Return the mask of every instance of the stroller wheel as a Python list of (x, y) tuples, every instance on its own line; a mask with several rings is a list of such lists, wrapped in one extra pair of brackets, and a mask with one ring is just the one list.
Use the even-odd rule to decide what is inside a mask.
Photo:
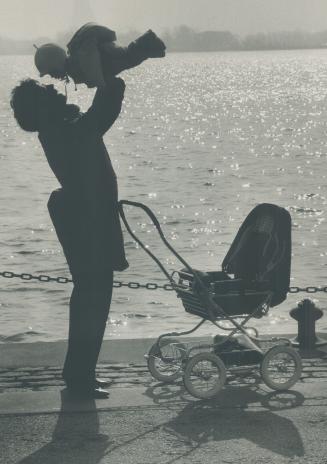
[(188, 392), (194, 397), (202, 399), (208, 399), (216, 396), (223, 387), (226, 380), (226, 369), (224, 363), (218, 356), (213, 353), (199, 353), (193, 357), (187, 362), (184, 374), (184, 385)]
[(148, 368), (153, 377), (159, 381), (169, 383), (174, 381), (181, 375), (182, 367), (182, 363), (186, 356), (187, 349), (185, 345), (174, 339), (165, 339), (160, 344), (160, 349), (157, 341), (151, 348), (148, 354), (148, 358), (147, 362)]
[(263, 380), (267, 386), (274, 390), (288, 390), (298, 381), (301, 375), (302, 367), (301, 359), (298, 353), (292, 348), (288, 346), (278, 345), (270, 349), (265, 355), (261, 364), (261, 375)]

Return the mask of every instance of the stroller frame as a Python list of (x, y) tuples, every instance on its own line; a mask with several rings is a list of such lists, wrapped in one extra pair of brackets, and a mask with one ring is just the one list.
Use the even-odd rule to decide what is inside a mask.
[[(132, 237), (141, 247), (156, 263), (169, 281), (173, 290), (181, 300), (186, 311), (201, 318), (200, 322), (188, 331), (163, 333), (159, 337), (146, 356), (151, 374), (158, 380), (169, 383), (177, 379), (183, 371), (187, 372), (187, 363), (191, 358), (195, 363), (210, 360), (218, 372), (220, 377), (215, 387), (205, 392), (194, 388), (184, 374), (184, 383), (188, 391), (194, 396), (200, 398), (211, 398), (221, 389), (226, 379), (225, 365), (220, 358), (227, 359), (228, 370), (235, 373), (248, 372), (260, 364), (262, 378), (268, 386), (276, 390), (284, 390), (289, 388), (299, 379), (301, 371), (301, 360), (298, 354), (291, 346), (291, 342), (288, 338), (282, 337), (260, 338), (255, 328), (245, 326), (252, 317), (260, 318), (268, 313), (273, 295), (273, 291), (269, 289), (243, 289), (241, 295), (247, 297), (259, 297), (261, 301), (248, 313), (240, 311), (236, 314), (230, 316), (219, 303), (215, 301), (214, 280), (209, 286), (204, 281), (202, 273), (192, 268), (179, 254), (166, 239), (160, 225), (159, 221), (149, 207), (141, 203), (127, 200), (121, 200), (118, 205), (120, 215), (127, 230)], [(130, 206), (142, 209), (150, 218), (157, 230), (161, 239), (166, 246), (183, 265), (185, 269), (181, 271), (174, 271), (170, 274), (160, 261), (136, 235), (132, 230), (126, 218), (124, 211), (124, 206)], [(189, 348), (175, 340), (169, 341), (169, 337), (176, 337), (190, 335), (203, 325), (208, 320), (220, 330), (230, 332), (225, 336), (215, 336), (213, 344), (205, 343)], [(267, 356), (271, 352), (270, 358), (280, 355), (284, 350), (293, 360), (295, 367), (295, 372), (292, 378), (281, 384), (272, 380), (268, 370), (270, 360)], [(166, 375), (157, 371), (154, 366), (154, 360), (160, 360), (165, 364), (175, 366), (176, 370), (173, 374)], [(223, 294), (219, 292), (219, 297), (231, 298), (240, 295), (240, 291), (231, 290)], [(163, 353), (163, 348), (168, 345), (178, 353), (168, 356)], [(284, 344), (275, 346), (266, 352), (259, 344), (280, 343)], [(241, 335), (244, 346), (235, 346), (235, 335)], [(243, 361), (235, 363), (235, 354), (244, 355), (245, 350), (247, 355)], [(234, 352), (233, 365), (228, 365), (228, 354)], [(208, 349), (209, 353), (200, 353), (193, 356), (191, 352)], [(210, 272), (206, 274), (214, 278), (222, 272)], [(267, 360), (266, 373), (262, 368), (266, 356)], [(230, 328), (221, 324), (226, 320), (231, 324)], [(249, 335), (252, 330), (255, 335)], [(228, 342), (233, 348), (228, 347)], [(232, 283), (237, 280), (231, 279)]]

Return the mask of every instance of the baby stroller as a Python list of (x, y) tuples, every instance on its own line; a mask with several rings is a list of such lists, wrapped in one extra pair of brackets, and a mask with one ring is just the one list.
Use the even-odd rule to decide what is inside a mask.
[[(187, 312), (201, 318), (200, 322), (190, 331), (161, 334), (146, 356), (149, 370), (155, 379), (169, 384), (183, 374), (184, 386), (190, 394), (198, 398), (207, 399), (217, 395), (226, 382), (227, 374), (247, 374), (258, 367), (263, 380), (268, 387), (275, 390), (288, 390), (299, 380), (302, 368), (300, 355), (292, 348), (289, 340), (285, 338), (260, 339), (256, 329), (246, 326), (250, 318), (260, 318), (267, 314), (270, 308), (278, 305), (286, 299), (290, 280), (291, 248), (291, 219), (287, 210), (272, 204), (260, 204), (251, 211), (240, 228), (222, 264), (222, 270), (215, 272), (203, 272), (192, 268), (174, 249), (166, 240), (156, 217), (148, 207), (140, 203), (124, 200), (119, 203), (120, 214), (128, 231), (141, 247), (152, 257), (169, 280), (171, 285)], [(183, 265), (183, 269), (169, 273), (158, 259), (136, 236), (129, 226), (124, 213), (124, 205), (134, 206), (143, 209), (151, 219), (164, 243)], [(190, 347), (171, 337), (191, 334), (207, 321), (211, 321), (218, 329), (229, 332), (225, 335), (215, 335), (213, 344), (203, 344)]]

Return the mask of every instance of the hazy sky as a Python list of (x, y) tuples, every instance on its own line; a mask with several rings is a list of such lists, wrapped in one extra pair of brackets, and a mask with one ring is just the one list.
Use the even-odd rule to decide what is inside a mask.
[(327, 0), (0, 0), (0, 35), (16, 38), (32, 38), (36, 36), (46, 36), (53, 37), (59, 32), (67, 30), (91, 19), (115, 29), (119, 37), (119, 31), (125, 31), (132, 28), (142, 31), (151, 28), (158, 31), (181, 24), (185, 24), (200, 30), (211, 29), (230, 30), (241, 35), (250, 33), (298, 29), (303, 29), (311, 31), (327, 29)]

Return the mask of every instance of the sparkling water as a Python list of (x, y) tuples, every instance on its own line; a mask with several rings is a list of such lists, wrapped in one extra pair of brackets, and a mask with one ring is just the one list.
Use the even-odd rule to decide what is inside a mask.
[[(125, 102), (121, 115), (105, 139), (119, 182), (120, 198), (143, 202), (157, 215), (167, 239), (193, 267), (203, 270), (218, 270), (239, 227), (250, 210), (260, 202), (274, 203), (289, 209), (293, 223), (292, 286), (327, 286), (326, 167), (326, 128), (327, 50), (322, 50), (292, 51), (204, 53), (169, 54), (165, 59), (149, 61), (123, 75), (126, 82)], [(10, 91), (24, 76), (36, 77), (32, 56), (0, 57), (0, 163), (1, 271), (27, 272), (69, 277), (67, 266), (48, 214), (46, 205), (50, 192), (59, 185), (48, 166), (36, 135), (22, 131), (14, 121), (9, 104)], [(68, 329), (68, 307), (71, 285), (0, 278), (0, 342), (54, 340), (66, 338)], [(186, 313), (174, 292), (122, 289), (115, 290), (105, 337), (151, 337), (166, 331), (189, 329), (200, 320)], [(125, 231), (126, 252), (131, 268), (115, 275), (115, 280), (166, 283), (165, 277), (155, 263), (139, 248)], [(261, 332), (288, 333), (296, 331), (296, 324), (287, 313), (301, 299), (312, 296), (323, 310), (326, 304), (326, 293), (309, 294), (301, 293), (289, 296), (283, 304), (271, 309), (268, 316), (253, 323)], [(163, 244), (147, 216), (137, 209), (127, 208), (126, 213), (133, 229), (171, 271), (183, 267)], [(68, 88), (69, 100), (87, 110), (94, 92), (81, 85), (77, 93), (71, 84)], [(200, 333), (215, 333), (215, 328), (208, 322)], [(327, 329), (327, 321), (319, 321), (319, 330)]]

